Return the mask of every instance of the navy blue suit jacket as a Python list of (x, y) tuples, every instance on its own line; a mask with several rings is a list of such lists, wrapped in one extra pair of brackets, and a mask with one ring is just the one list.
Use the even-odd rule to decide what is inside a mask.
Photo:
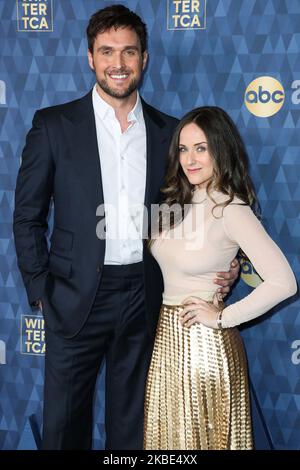
[[(14, 233), (18, 262), (30, 304), (38, 299), (42, 299), (44, 316), (48, 327), (64, 337), (72, 337), (81, 329), (90, 312), (100, 282), (105, 252), (105, 239), (99, 239), (96, 235), (96, 227), (100, 220), (96, 213), (97, 207), (104, 203), (101, 174), (94, 113), (92, 103), (92, 91), (82, 98), (65, 104), (37, 111), (33, 120), (33, 127), (28, 133), (18, 176), (15, 196)], [(147, 138), (147, 163), (145, 203), (150, 215), (150, 205), (160, 201), (160, 189), (164, 181), (169, 144), (177, 120), (151, 107), (142, 100)], [(163, 283), (160, 269), (144, 244), (144, 264), (145, 296), (149, 333), (154, 334), (161, 302)], [(50, 203), (53, 196), (54, 203), (54, 222), (49, 251), (46, 236), (48, 226), (47, 221)]]

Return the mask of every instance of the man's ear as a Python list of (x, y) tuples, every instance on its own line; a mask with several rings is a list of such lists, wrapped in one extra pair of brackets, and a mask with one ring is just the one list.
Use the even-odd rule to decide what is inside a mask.
[(88, 48), (87, 52), (89, 65), (90, 67), (94, 72), (94, 69), (95, 71), (94, 64), (93, 56), (90, 50)]
[(142, 70), (144, 70), (147, 64), (148, 58), (148, 51), (144, 51), (143, 54), (143, 63)]

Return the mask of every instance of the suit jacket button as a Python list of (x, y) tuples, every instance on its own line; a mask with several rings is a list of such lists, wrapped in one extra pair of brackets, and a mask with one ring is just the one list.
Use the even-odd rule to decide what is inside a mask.
[(98, 273), (102, 272), (101, 271), (101, 266), (98, 266), (96, 270), (97, 270)]

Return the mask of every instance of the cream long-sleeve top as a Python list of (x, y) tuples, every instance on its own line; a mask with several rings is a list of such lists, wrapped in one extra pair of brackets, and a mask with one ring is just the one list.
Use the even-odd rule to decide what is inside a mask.
[[(219, 206), (212, 211), (215, 204), (211, 198), (206, 194), (206, 189), (196, 189), (193, 195), (192, 203), (183, 221), (170, 230), (164, 230), (160, 236), (156, 238), (151, 248), (152, 253), (159, 264), (163, 275), (164, 283), (163, 304), (180, 305), (184, 299), (190, 296), (197, 296), (205, 300), (213, 300), (218, 288), (214, 281), (217, 272), (229, 270), (231, 262), (235, 257), (240, 247), (246, 254), (263, 282), (244, 298), (226, 307), (223, 311), (222, 322), (224, 328), (233, 327), (253, 319), (266, 312), (280, 302), (296, 293), (297, 285), (294, 275), (286, 258), (280, 249), (270, 237), (250, 207), (235, 197), (231, 203), (224, 208)], [(228, 200), (228, 196), (218, 191), (212, 191), (211, 196), (218, 203)]]

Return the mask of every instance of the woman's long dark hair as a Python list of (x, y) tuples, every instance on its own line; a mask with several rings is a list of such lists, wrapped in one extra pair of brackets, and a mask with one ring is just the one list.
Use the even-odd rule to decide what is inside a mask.
[[(168, 207), (178, 203), (182, 208), (182, 215), (180, 219), (176, 218), (176, 224), (184, 218), (184, 207), (192, 202), (194, 187), (189, 181), (182, 169), (179, 156), (179, 140), (182, 129), (190, 123), (196, 124), (205, 134), (208, 145), (208, 150), (213, 160), (213, 176), (206, 189), (208, 194), (215, 203), (214, 209), (218, 206), (226, 207), (236, 196), (253, 209), (255, 213), (259, 214), (259, 207), (252, 181), (249, 175), (248, 164), (248, 157), (246, 149), (237, 127), (227, 113), (222, 108), (211, 106), (197, 108), (189, 112), (181, 119), (174, 132), (170, 145), (168, 166), (165, 183), (161, 191), (165, 195), (164, 202)], [(212, 188), (229, 196), (225, 202), (217, 204), (211, 195)], [(159, 234), (163, 230), (160, 212)], [(171, 228), (175, 225), (174, 217), (170, 216)]]

